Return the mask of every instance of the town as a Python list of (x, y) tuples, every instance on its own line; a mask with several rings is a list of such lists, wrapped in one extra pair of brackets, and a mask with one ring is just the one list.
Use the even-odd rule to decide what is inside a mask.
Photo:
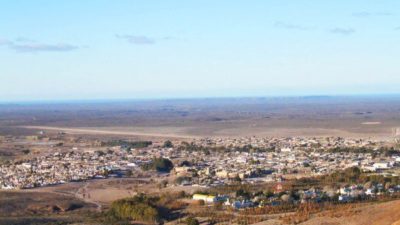
[[(118, 177), (157, 176), (161, 173), (169, 174), (175, 181), (170, 185), (200, 187), (207, 188), (218, 187), (237, 183), (248, 184), (279, 183), (286, 180), (315, 177), (330, 174), (352, 168), (358, 168), (363, 172), (397, 178), (400, 165), (400, 153), (396, 150), (397, 141), (380, 141), (334, 137), (312, 138), (258, 138), (254, 137), (240, 138), (211, 138), (195, 139), (190, 142), (167, 141), (156, 143), (149, 141), (133, 141), (117, 140), (107, 141), (93, 140), (85, 142), (80, 139), (73, 141), (65, 138), (63, 133), (48, 138), (45, 133), (41, 131), (40, 135), (14, 138), (8, 137), (3, 137), (0, 144), (25, 143), (47, 149), (46, 153), (36, 154), (30, 151), (24, 159), (8, 161), (0, 166), (0, 189), (26, 189), (44, 186), (83, 181), (93, 179), (102, 179)], [(316, 200), (321, 199), (325, 196), (334, 197), (341, 201), (349, 201), (354, 198), (379, 195), (384, 192), (393, 193), (400, 190), (400, 185), (380, 183), (363, 184), (355, 184), (339, 187), (335, 190), (318, 190), (314, 188), (301, 191), (302, 200), (312, 199)], [(260, 201), (260, 196), (254, 196), (259, 200), (251, 202), (248, 198), (233, 202), (227, 198), (210, 195), (194, 195), (193, 198), (208, 203), (224, 201), (236, 208), (250, 207), (256, 204), (265, 204)], [(171, 160), (174, 166), (166, 171), (159, 170), (148, 171), (146, 166), (156, 159), (162, 159)], [(294, 196), (279, 196), (289, 200)]]

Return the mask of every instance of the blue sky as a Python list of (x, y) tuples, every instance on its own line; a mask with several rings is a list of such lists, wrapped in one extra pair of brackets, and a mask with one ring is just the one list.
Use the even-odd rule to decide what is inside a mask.
[(0, 101), (92, 99), (169, 98), (292, 95), (308, 95), (387, 94), (400, 93), (400, 0), (338, 0), (332, 1), (310, 0), (257, 0), (250, 1), (206, 0), (190, 1), (154, 0), (130, 1), (74, 0), (38, 0), (32, 1), (0, 0)]

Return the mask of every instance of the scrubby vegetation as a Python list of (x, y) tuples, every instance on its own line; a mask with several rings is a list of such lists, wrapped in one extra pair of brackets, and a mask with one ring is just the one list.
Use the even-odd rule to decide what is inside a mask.
[(185, 208), (187, 204), (179, 201), (180, 198), (185, 197), (185, 192), (172, 194), (168, 193), (158, 196), (149, 196), (142, 194), (140, 194), (134, 197), (118, 200), (113, 202), (109, 210), (105, 213), (101, 219), (102, 224), (113, 225), (127, 224), (133, 221), (138, 221), (151, 223), (156, 222), (161, 222), (165, 220), (169, 220), (174, 219), (178, 216), (175, 211)]
[(385, 184), (389, 183), (392, 185), (400, 185), (400, 177), (394, 176), (387, 176), (366, 172), (361, 171), (358, 167), (352, 167), (346, 169), (342, 171), (337, 171), (328, 175), (318, 177), (300, 178), (302, 179), (293, 180), (291, 183), (291, 188), (298, 189), (298, 188), (321, 187), (325, 185), (334, 185), (339, 186), (342, 184), (363, 184), (367, 183), (376, 184), (380, 183), (381, 184)]
[(400, 184), (400, 180), (399, 177), (395, 176), (387, 176), (371, 174), (362, 172), (358, 167), (351, 167), (353, 168), (349, 168), (342, 171), (337, 171), (329, 175), (321, 177), (322, 181), (333, 183), (343, 183), (343, 182), (352, 184), (357, 183), (364, 183), (368, 182), (379, 183), (385, 183), (389, 182), (394, 185)]

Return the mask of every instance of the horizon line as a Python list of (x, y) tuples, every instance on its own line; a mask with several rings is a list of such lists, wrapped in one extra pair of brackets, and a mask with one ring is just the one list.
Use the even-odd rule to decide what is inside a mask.
[(86, 103), (107, 103), (118, 102), (141, 101), (155, 101), (188, 100), (193, 100), (226, 99), (247, 99), (278, 98), (322, 98), (349, 97), (400, 97), (400, 93), (360, 93), (358, 94), (300, 94), (296, 95), (292, 94), (284, 95), (260, 95), (248, 96), (244, 95), (232, 96), (209, 96), (167, 97), (163, 97), (123, 98), (86, 98), (77, 99), (79, 98), (61, 99), (46, 99), (42, 100), (38, 99), (26, 100), (0, 100), (0, 105), (28, 104), (63, 104)]

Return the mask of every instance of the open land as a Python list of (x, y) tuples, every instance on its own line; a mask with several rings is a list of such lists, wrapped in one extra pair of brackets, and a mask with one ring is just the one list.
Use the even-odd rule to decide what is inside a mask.
[(391, 137), (396, 136), (400, 126), (398, 115), (400, 111), (399, 96), (351, 97), (336, 97), (323, 96), (317, 97), (216, 99), (176, 100), (156, 100), (74, 103), (47, 103), (0, 105), (1, 131), (28, 132), (24, 127), (52, 130), (69, 129), (66, 131), (82, 134), (162, 137), (190, 138), (195, 137), (213, 137), (272, 136), (330, 136)]
[[(8, 104), (0, 105), (0, 165), (3, 178), (0, 194), (0, 224), (51, 224), (57, 221), (66, 224), (98, 224), (103, 222), (93, 219), (111, 208), (114, 201), (124, 198), (131, 198), (140, 194), (153, 195), (180, 196), (175, 199), (168, 199), (170, 214), (179, 214), (184, 218), (192, 214), (205, 224), (212, 223), (226, 224), (233, 223), (288, 224), (296, 222), (306, 224), (394, 224), (400, 220), (398, 194), (400, 190), (399, 173), (400, 96), (335, 97), (321, 96), (316, 97), (171, 100), (116, 101), (112, 102), (44, 103)], [(283, 206), (290, 201), (298, 208), (301, 202), (313, 205), (326, 197), (336, 202), (321, 211), (314, 209), (305, 217), (300, 209), (294, 208), (254, 215), (250, 218), (242, 216), (241, 211), (254, 207), (268, 207), (275, 204)], [(144, 170), (151, 161), (158, 157), (171, 159), (175, 167), (169, 173)], [(222, 197), (226, 204), (221, 210), (212, 204), (198, 205), (193, 193), (205, 193)], [(350, 171), (355, 165), (362, 173), (348, 180), (328, 180), (324, 177), (346, 169)], [(165, 222), (179, 225), (180, 219), (169, 217)], [(209, 214), (209, 207), (214, 207), (216, 214)], [(144, 141), (152, 141), (149, 145), (139, 146)], [(310, 179), (304, 187), (302, 178)], [(167, 140), (171, 141), (172, 146), (164, 146)], [(283, 184), (283, 189), (276, 190), (278, 184)], [(335, 210), (342, 213), (328, 213)]]

